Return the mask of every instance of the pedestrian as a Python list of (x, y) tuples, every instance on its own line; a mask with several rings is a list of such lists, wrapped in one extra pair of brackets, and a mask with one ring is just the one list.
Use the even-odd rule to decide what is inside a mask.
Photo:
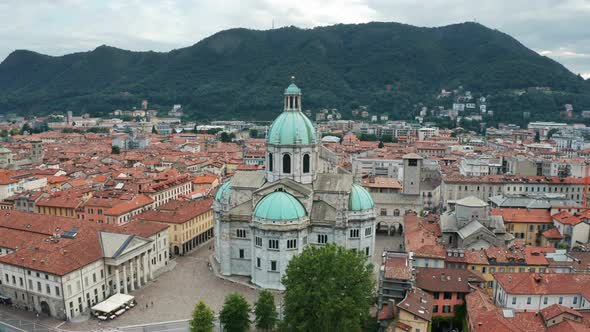
[(154, 304), (152, 300), (151, 305), (153, 309), (153, 307)]
[(148, 307), (148, 303), (146, 303), (146, 309), (148, 309), (149, 305)]

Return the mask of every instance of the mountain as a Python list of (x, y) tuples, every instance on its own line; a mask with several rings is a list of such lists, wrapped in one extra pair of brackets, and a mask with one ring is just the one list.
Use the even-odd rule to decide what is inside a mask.
[(425, 28), (395, 23), (370, 23), (354, 25), (338, 25), (308, 29), (290, 27), (264, 31), (232, 29), (217, 33), (191, 46), (166, 53), (129, 51), (102, 45), (92, 51), (54, 57), (23, 50), (14, 51), (0, 65), (0, 112), (14, 112), (27, 115), (69, 110), (103, 116), (115, 109), (137, 106), (142, 99), (148, 99), (152, 106), (168, 109), (174, 104), (182, 104), (193, 119), (272, 119), (281, 111), (283, 91), (293, 73), (304, 94), (303, 108), (335, 107), (344, 110), (367, 104), (372, 112), (389, 113), (392, 118), (408, 117), (416, 104), (431, 99), (440, 89), (462, 87), (488, 96), (508, 90), (539, 86), (550, 87), (562, 96), (573, 96), (590, 108), (590, 83), (575, 75), (558, 63), (527, 48), (508, 35), (476, 23), (465, 23), (433, 28)]

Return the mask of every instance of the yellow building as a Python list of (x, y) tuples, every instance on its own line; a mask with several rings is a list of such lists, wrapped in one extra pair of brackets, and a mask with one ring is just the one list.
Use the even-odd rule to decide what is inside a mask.
[(198, 247), (209, 240), (214, 237), (214, 222), (212, 206), (213, 200), (192, 201), (185, 201), (173, 200), (161, 206), (156, 210), (145, 211), (137, 216), (138, 219), (156, 222), (166, 224), (170, 226), (168, 233), (169, 235), (170, 252), (176, 255), (183, 255), (193, 249)]
[(485, 256), (487, 263), (481, 260), (467, 264), (467, 268), (474, 271), (480, 272), (486, 282), (484, 287), (490, 296), (492, 295), (495, 282), (494, 274), (508, 272), (545, 272), (549, 263), (545, 257), (545, 253), (550, 252), (554, 252), (554, 248), (538, 247), (527, 246), (527, 247), (514, 246), (509, 248), (497, 247), (490, 247), (481, 251)]
[(397, 313), (393, 322), (387, 331), (396, 332), (404, 332), (408, 331), (417, 332), (425, 332), (429, 331), (429, 327), (432, 317), (433, 297), (429, 294), (417, 288), (414, 288), (406, 293), (406, 297), (397, 305)]
[(523, 245), (540, 245), (542, 240), (542, 232), (548, 229), (554, 224), (549, 210), (541, 209), (507, 208), (498, 208), (491, 210), (492, 215), (501, 217), (506, 227), (506, 230), (515, 237), (514, 242)]
[(50, 196), (44, 197), (37, 202), (35, 206), (35, 212), (39, 214), (54, 216), (59, 216), (73, 218), (77, 218), (77, 214), (78, 210), (87, 199), (89, 199), (92, 195), (90, 191), (86, 192), (75, 190), (68, 190), (66, 191), (58, 192)]

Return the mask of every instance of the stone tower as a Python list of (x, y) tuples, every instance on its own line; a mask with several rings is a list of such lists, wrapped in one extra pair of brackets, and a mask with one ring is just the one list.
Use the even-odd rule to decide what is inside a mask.
[(32, 141), (31, 143), (32, 145), (30, 158), (33, 163), (42, 163), (43, 161), (43, 155), (42, 142), (40, 141)]
[(420, 189), (421, 171), (423, 159), (422, 157), (414, 153), (410, 153), (403, 156), (403, 189), (402, 193), (406, 195), (420, 195)]

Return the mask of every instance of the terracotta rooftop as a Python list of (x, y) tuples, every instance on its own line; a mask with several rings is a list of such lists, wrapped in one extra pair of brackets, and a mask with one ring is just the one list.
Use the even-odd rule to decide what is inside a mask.
[(430, 292), (457, 292), (466, 293), (470, 291), (469, 283), (480, 283), (485, 281), (483, 277), (469, 270), (463, 269), (435, 268), (416, 268), (416, 285), (417, 287)]
[(551, 216), (550, 211), (542, 209), (509, 208), (500, 208), (498, 209), (491, 209), (491, 214), (495, 216), (501, 216), (505, 223), (530, 223), (539, 224), (537, 223), (551, 224), (553, 221)]
[(209, 199), (208, 200), (194, 201), (183, 201), (173, 200), (162, 206), (157, 210), (148, 210), (136, 216), (137, 219), (167, 223), (183, 223), (211, 210), (212, 206), (213, 200)]

